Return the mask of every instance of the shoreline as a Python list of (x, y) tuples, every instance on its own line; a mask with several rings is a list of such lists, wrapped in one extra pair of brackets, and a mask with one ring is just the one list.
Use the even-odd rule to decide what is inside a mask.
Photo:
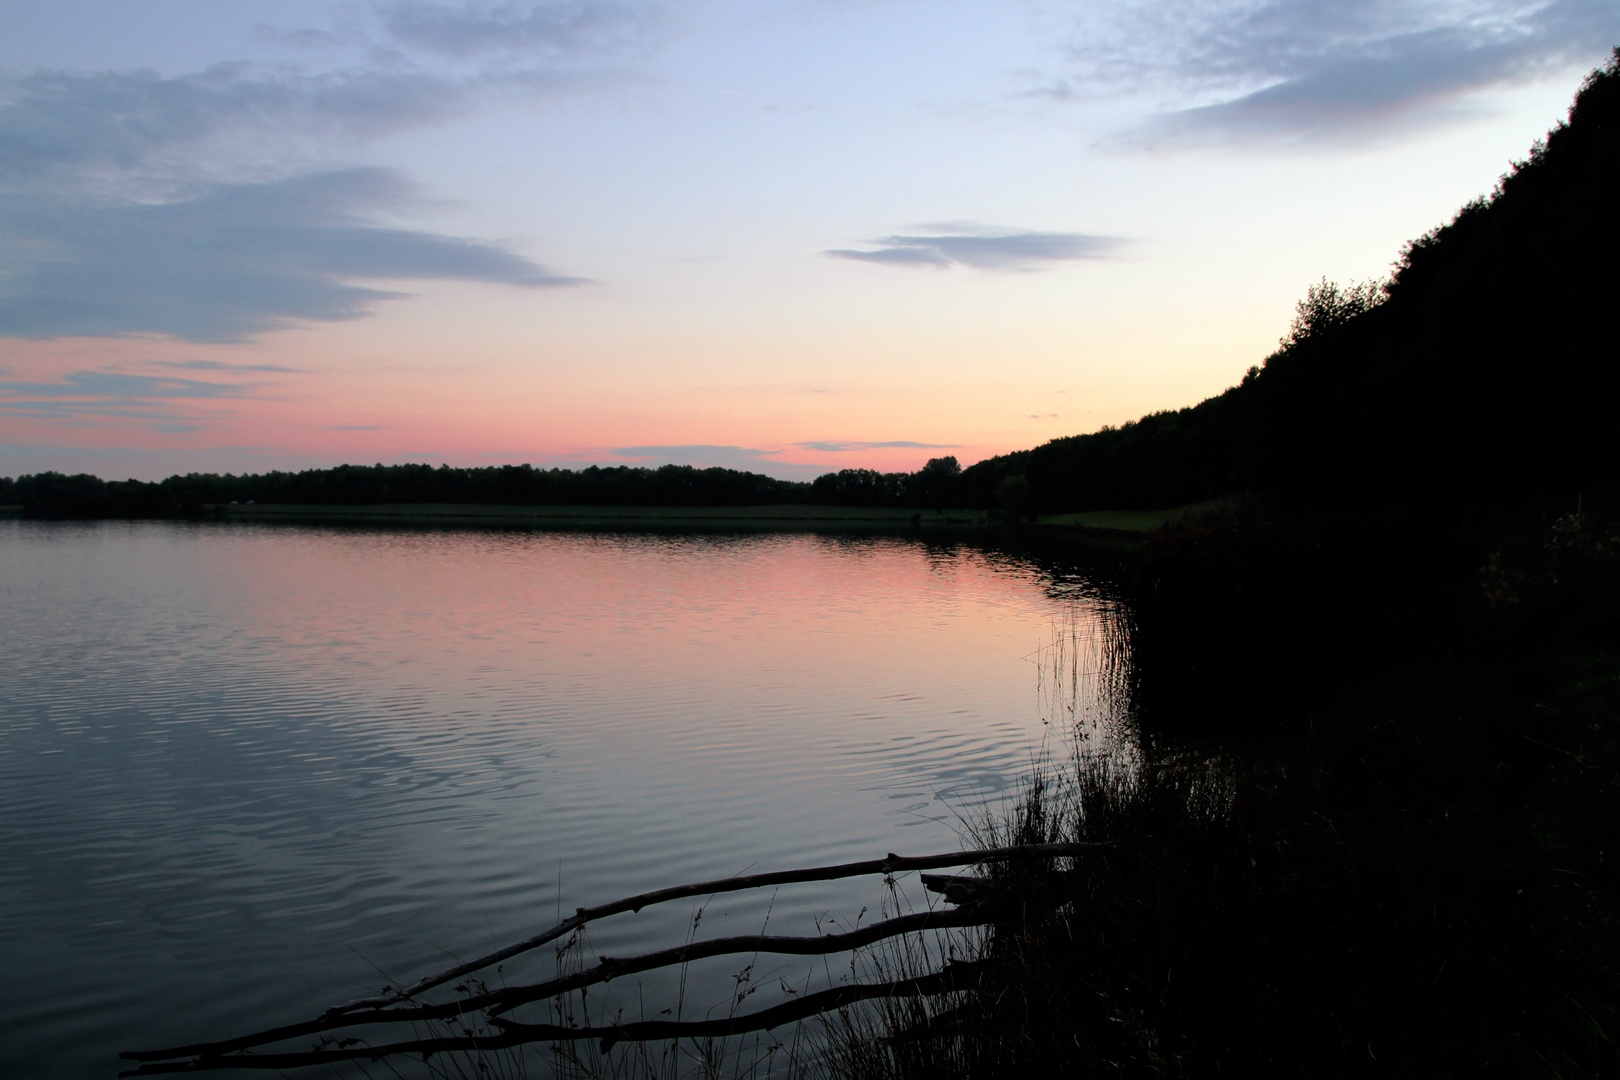
[(306, 504), (204, 505), (204, 515), (230, 521), (389, 524), (507, 525), (525, 527), (582, 529), (709, 526), (795, 530), (816, 526), (882, 528), (987, 528), (1000, 522), (984, 512), (961, 510), (922, 513), (898, 508), (866, 508), (788, 504), (705, 507), (630, 506), (547, 506), (491, 504), (434, 504)]
[[(679, 527), (707, 526), (794, 530), (822, 527), (845, 528), (999, 529), (1007, 525), (1002, 512), (959, 508), (933, 512), (891, 507), (854, 507), (807, 504), (701, 507), (621, 506), (545, 506), (490, 504), (256, 504), (252, 505), (208, 504), (203, 512), (226, 520), (388, 524), (496, 524), (550, 528)], [(1034, 528), (1140, 537), (1169, 521), (1179, 519), (1194, 507), (1151, 511), (1115, 510), (1042, 515), (1031, 523)]]
[[(1021, 528), (1050, 533), (1084, 534), (1099, 539), (1138, 540), (1157, 528), (1209, 508), (1212, 503), (1158, 510), (1100, 510), (1041, 515), (1020, 525), (1009, 525), (1004, 511), (961, 508), (923, 511), (901, 507), (859, 507), (792, 503), (743, 506), (533, 505), (466, 503), (306, 504), (276, 503), (240, 504), (203, 503), (202, 520), (266, 523), (483, 526), (552, 529), (604, 530), (627, 529), (742, 529), (767, 531), (876, 530), (982, 531)], [(0, 506), (0, 518), (27, 518), (22, 506)], [(115, 520), (111, 518), (40, 518), (44, 520)]]

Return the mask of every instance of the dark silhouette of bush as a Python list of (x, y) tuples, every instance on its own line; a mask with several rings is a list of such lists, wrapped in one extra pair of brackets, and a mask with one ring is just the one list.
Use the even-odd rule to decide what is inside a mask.
[(1111, 848), (1076, 860), (1068, 876), (1014, 876), (1025, 905), (967, 957), (997, 964), (980, 988), (949, 1011), (890, 1013), (884, 1026), (848, 1032), (834, 1073), (855, 1080), (1051, 1077), (1613, 1076), (1620, 1064), (1612, 1033), (1620, 1019), (1620, 873), (1612, 856), (1620, 837), (1620, 727), (1613, 652), (1397, 668), (1369, 678), (1291, 735), (1228, 755), (1158, 754), (1130, 776), (1081, 761), (1077, 770), (1046, 773), (1012, 812), (973, 842), (1105, 841)]
[(1003, 478), (996, 489), (997, 501), (1010, 521), (1021, 521), (1028, 509), (1030, 488), (1027, 479), (1021, 474), (1013, 474)]

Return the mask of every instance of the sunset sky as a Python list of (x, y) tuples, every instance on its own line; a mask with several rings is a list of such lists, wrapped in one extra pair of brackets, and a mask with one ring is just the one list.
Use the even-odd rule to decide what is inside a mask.
[(1310, 282), (1382, 277), (1407, 242), (1486, 191), (1564, 113), (1581, 77), (1620, 40), (1615, 0), (1209, 0), (933, 0), (564, 0), (541, 3), (54, 0), (0, 6), (0, 476), (56, 469), (118, 478), (378, 462), (725, 465), (800, 479), (847, 466), (906, 470), (947, 452), (966, 462), (1193, 402), (1234, 382), (1273, 348)]

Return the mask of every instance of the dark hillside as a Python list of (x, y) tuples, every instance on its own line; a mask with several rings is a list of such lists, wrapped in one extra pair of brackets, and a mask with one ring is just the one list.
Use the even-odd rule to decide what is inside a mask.
[(1613, 63), (1582, 88), (1567, 123), (1556, 129), (1504, 178), (1491, 198), (1468, 205), (1447, 225), (1410, 244), (1380, 306), (1279, 351), (1258, 381), (1266, 425), (1265, 485), (1310, 502), (1342, 495), (1361, 501), (1385, 496), (1408, 503), (1490, 500), (1605, 486), (1616, 480), (1620, 426), (1620, 347), (1614, 314), (1620, 293), (1620, 65)]
[(1004, 476), (1025, 475), (1035, 510), (1056, 511), (1177, 505), (1247, 491), (1299, 506), (1391, 504), (1412, 507), (1505, 502), (1607, 486), (1620, 479), (1620, 348), (1614, 313), (1620, 293), (1620, 57), (1619, 53), (1582, 87), (1568, 118), (1505, 177), (1491, 196), (1465, 206), (1453, 221), (1410, 244), (1383, 289), (1323, 285), (1310, 291), (1281, 347), (1241, 384), (1199, 405), (981, 462), (964, 472), (964, 487), (976, 505), (990, 506)]
[(1620, 359), (1615, 332), (1620, 228), (1620, 54), (1583, 87), (1569, 118), (1486, 198), (1409, 247), (1389, 284), (1312, 287), (1281, 347), (1240, 385), (1195, 407), (980, 463), (962, 478), (981, 505), (992, 505), (1011, 476), (1041, 510), (1147, 507), (1235, 496), (1148, 536), (1122, 575), (1118, 655), (1128, 655), (1131, 714), (1145, 735), (1135, 773), (1077, 751), (1033, 782), (1013, 813), (987, 822), (985, 840), (1105, 840), (1115, 846), (1064, 876), (1005, 871), (1029, 902), (969, 957), (995, 963), (968, 1003), (937, 1011), (894, 1007), (870, 1030), (852, 1030), (841, 1073), (853, 1080), (1013, 1077), (1620, 1077), (1620, 640)]
[(1152, 414), (1134, 422), (1090, 434), (1060, 438), (1034, 449), (987, 459), (963, 471), (963, 503), (986, 508), (997, 506), (997, 492), (1006, 477), (1024, 475), (1029, 485), (1032, 509), (1037, 513), (1101, 509), (1147, 509), (1190, 504), (1253, 488), (1258, 478), (1259, 435), (1256, 397), (1248, 381), (1196, 406)]

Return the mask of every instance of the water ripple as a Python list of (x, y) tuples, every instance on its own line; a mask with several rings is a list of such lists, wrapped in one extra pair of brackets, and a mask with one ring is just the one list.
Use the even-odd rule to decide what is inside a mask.
[[(1029, 655), (1059, 623), (1096, 617), (1100, 591), (1076, 576), (1058, 582), (1016, 557), (889, 539), (405, 532), (164, 524), (0, 524), (0, 1002), (0, 1076), (109, 1077), (121, 1048), (204, 1037), (297, 1015), (529, 933), (563, 909), (686, 879), (956, 845), (959, 817), (1003, 798), (1044, 746), (1043, 708)], [(878, 901), (872, 881), (812, 884), (787, 896), (727, 896), (705, 914), (705, 932), (812, 932), (817, 916), (847, 917)], [(681, 938), (689, 905), (594, 926), (591, 946), (622, 954)], [(701, 970), (693, 985), (729, 985), (724, 972)], [(670, 987), (648, 975), (647, 994)]]

